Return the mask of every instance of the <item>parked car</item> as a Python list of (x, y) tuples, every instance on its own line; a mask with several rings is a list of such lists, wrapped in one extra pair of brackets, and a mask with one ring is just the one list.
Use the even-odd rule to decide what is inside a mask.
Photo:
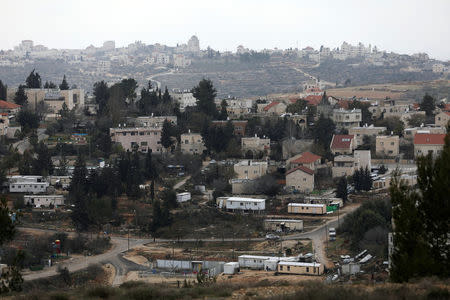
[(277, 235), (273, 234), (267, 234), (266, 237), (267, 240), (277, 240), (281, 238)]

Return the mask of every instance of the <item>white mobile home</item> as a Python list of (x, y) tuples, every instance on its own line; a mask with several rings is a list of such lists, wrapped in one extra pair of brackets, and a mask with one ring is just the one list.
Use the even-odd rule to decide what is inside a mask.
[(49, 183), (44, 180), (42, 176), (13, 176), (9, 178), (9, 191), (12, 193), (31, 193), (36, 194), (41, 193), (45, 193), (49, 185)]
[(264, 269), (264, 265), (266, 260), (273, 259), (278, 259), (277, 257), (265, 256), (244, 255), (238, 256), (239, 266), (243, 268), (258, 269)]
[(273, 231), (285, 232), (286, 231), (302, 231), (303, 229), (303, 220), (280, 219), (267, 219), (265, 220), (264, 221), (264, 226), (266, 230)]
[(278, 263), (278, 267), (277, 272), (280, 273), (286, 274), (305, 275), (313, 275), (318, 276), (322, 275), (324, 271), (324, 267), (322, 264), (318, 263), (293, 262), (289, 261), (281, 261)]
[(177, 202), (180, 203), (185, 202), (191, 200), (191, 193), (189, 192), (184, 192), (182, 193), (178, 193), (176, 194)]
[(24, 197), (24, 201), (26, 205), (31, 205), (35, 207), (48, 207), (52, 205), (56, 207), (62, 205), (64, 205), (64, 196), (62, 195), (25, 195)]
[(326, 204), (317, 204), (297, 203), (289, 203), (288, 206), (288, 213), (310, 214), (312, 214), (323, 215), (327, 213), (327, 209)]
[(254, 211), (258, 212), (266, 210), (265, 209), (265, 199), (244, 198), (238, 197), (228, 197), (226, 200), (225, 206), (227, 210), (236, 211), (236, 210), (245, 211)]

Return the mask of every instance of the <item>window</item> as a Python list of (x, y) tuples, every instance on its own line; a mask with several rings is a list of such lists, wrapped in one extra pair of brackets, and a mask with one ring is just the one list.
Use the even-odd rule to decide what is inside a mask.
[(139, 132), (139, 135), (142, 136), (146, 133), (144, 132)]
[(306, 181), (306, 178), (303, 178), (303, 181)]
[(290, 266), (287, 266), (287, 271), (290, 271)]
[(316, 267), (313, 267), (313, 272), (316, 273)]
[(394, 144), (394, 142), (391, 142), (392, 147)]
[(241, 206), (245, 205), (241, 202), (240, 205)]
[(185, 140), (185, 144), (188, 144), (190, 142), (187, 140)]
[(158, 135), (158, 132), (154, 132), (154, 135)]
[(131, 132), (131, 136), (137, 135), (136, 134), (136, 132)]
[(283, 266), (280, 265), (280, 271), (283, 271)]
[(309, 267), (306, 267), (306, 272), (309, 273)]
[(146, 141), (145, 142), (141, 142), (141, 146), (147, 146), (148, 144)]

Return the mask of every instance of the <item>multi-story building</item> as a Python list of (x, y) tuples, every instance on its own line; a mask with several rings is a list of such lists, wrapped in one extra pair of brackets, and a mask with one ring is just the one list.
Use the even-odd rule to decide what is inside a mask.
[[(229, 117), (232, 118), (239, 118), (240, 116), (247, 115), (251, 113), (253, 109), (253, 100), (249, 99), (225, 99), (227, 105), (226, 109)], [(217, 106), (219, 110), (221, 107), (222, 100), (218, 99), (215, 101)]]
[(204, 144), (202, 136), (198, 133), (191, 133), (190, 131), (187, 133), (181, 134), (180, 140), (181, 148), (181, 152), (187, 154), (202, 154), (203, 152), (206, 148)]
[(335, 157), (334, 158), (332, 170), (332, 177), (352, 176), (354, 173), (355, 167), (355, 160), (353, 156), (344, 155), (340, 155)]
[(175, 116), (153, 116), (153, 114), (150, 116), (142, 116), (135, 118), (131, 119), (135, 122), (136, 126), (143, 127), (162, 127), (164, 123), (165, 120), (168, 120), (172, 125), (176, 125), (177, 123), (177, 117)]
[(369, 126), (353, 127), (349, 129), (349, 135), (354, 135), (355, 137), (356, 146), (359, 146), (363, 144), (363, 140), (365, 136), (370, 136), (375, 138), (376, 136), (381, 134), (385, 132), (387, 129), (386, 127), (376, 127), (372, 125)]
[(371, 170), (371, 154), (370, 150), (355, 150), (354, 153), (354, 166), (355, 170), (357, 170), (361, 168), (365, 169), (367, 166), (368, 170)]
[(280, 115), (286, 112), (287, 105), (285, 103), (276, 101), (274, 101), (269, 104), (263, 107), (263, 108), (261, 112), (268, 114), (275, 115)]
[(162, 153), (163, 148), (161, 144), (161, 135), (162, 131), (161, 127), (151, 128), (153, 127), (136, 127), (132, 128), (122, 127), (117, 128), (110, 128), (110, 134), (112, 142), (115, 142), (121, 144), (125, 151), (131, 151), (135, 149), (142, 152), (147, 152), (150, 148), (153, 153)]
[(437, 126), (433, 124), (427, 124), (429, 125), (419, 127), (407, 128), (404, 129), (403, 136), (407, 139), (412, 140), (416, 134), (444, 134), (446, 133), (446, 129), (445, 127)]
[(434, 157), (440, 155), (443, 149), (445, 142), (445, 138), (446, 134), (416, 134), (414, 138), (414, 154), (416, 158), (420, 156), (424, 156), (430, 154)]
[(307, 167), (303, 166), (298, 166), (286, 172), (286, 188), (297, 191), (304, 192), (309, 192), (313, 191), (314, 187), (314, 171)]
[(362, 114), (360, 109), (345, 110), (341, 108), (342, 109), (335, 109), (333, 110), (332, 119), (336, 125), (337, 128), (347, 128), (347, 129), (360, 126), (360, 123), (362, 119)]
[(188, 91), (183, 92), (177, 91), (172, 91), (174, 92), (170, 92), (170, 96), (177, 102), (179, 103), (180, 107), (180, 111), (184, 111), (188, 107), (195, 107), (197, 104), (197, 100), (193, 95), (191, 92), (186, 92)]
[(352, 154), (353, 150), (356, 148), (356, 144), (353, 135), (333, 135), (333, 137), (330, 146), (331, 152), (336, 155), (343, 154)]
[(440, 112), (440, 113), (435, 115), (435, 125), (440, 126), (445, 128), (448, 124), (450, 120), (450, 112), (448, 111), (443, 111), (445, 112)]
[(376, 152), (377, 156), (384, 156), (393, 157), (398, 155), (399, 153), (399, 136), (395, 136), (391, 135), (392, 136), (377, 136), (376, 139)]
[(236, 178), (239, 179), (255, 179), (267, 174), (268, 164), (267, 162), (256, 161), (248, 160), (242, 160), (234, 165), (234, 171), (236, 174)]
[(55, 113), (62, 109), (63, 103), (65, 103), (68, 109), (79, 108), (84, 108), (85, 97), (84, 90), (80, 89), (61, 90), (57, 89), (25, 89), (26, 94), (28, 98), (28, 102), (31, 107), (34, 108), (36, 107), (38, 103), (43, 102), (48, 105), (51, 111)]
[(265, 152), (270, 155), (270, 139), (268, 138), (260, 138), (255, 135), (255, 137), (243, 137), (241, 140), (241, 149), (243, 153), (247, 153), (249, 151), (254, 152), (252, 153)]

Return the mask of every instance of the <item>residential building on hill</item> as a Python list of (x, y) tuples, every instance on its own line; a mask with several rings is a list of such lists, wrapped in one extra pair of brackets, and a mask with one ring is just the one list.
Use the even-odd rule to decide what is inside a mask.
[(392, 136), (377, 136), (376, 139), (376, 152), (377, 156), (381, 156), (394, 157), (399, 155), (399, 136), (394, 136), (390, 135)]
[(336, 125), (337, 128), (344, 128), (349, 129), (353, 127), (357, 127), (360, 126), (360, 123), (362, 119), (362, 114), (360, 109), (345, 110), (343, 109), (333, 109), (332, 119)]
[(330, 146), (331, 152), (336, 155), (343, 154), (352, 154), (353, 150), (356, 148), (356, 144), (353, 135), (333, 135), (333, 137)]
[(358, 146), (362, 145), (364, 140), (363, 140), (365, 136), (370, 136), (374, 138), (378, 135), (382, 134), (386, 131), (387, 127), (376, 127), (372, 125), (369, 126), (353, 127), (349, 129), (349, 135), (354, 135), (355, 137), (356, 146)]
[(110, 128), (111, 141), (121, 144), (125, 151), (131, 151), (135, 149), (142, 152), (147, 152), (150, 148), (153, 153), (162, 153), (163, 148), (161, 144), (161, 136), (162, 130), (160, 127), (156, 128), (148, 127), (120, 127), (118, 128)]
[(449, 122), (450, 120), (450, 113), (449, 111), (446, 111), (442, 112), (438, 113), (440, 114), (436, 114), (435, 119), (435, 125), (440, 126), (445, 128)]
[(263, 152), (267, 152), (265, 153), (270, 154), (270, 139), (268, 138), (260, 138), (255, 135), (255, 137), (245, 137), (241, 138), (241, 149), (244, 154), (250, 151), (254, 153)]
[(255, 179), (267, 174), (268, 164), (267, 162), (259, 161), (246, 160), (242, 160), (234, 165), (234, 171), (236, 174), (236, 178), (239, 179)]
[(315, 170), (317, 166), (321, 164), (321, 156), (316, 155), (310, 152), (304, 152), (302, 153), (294, 156), (290, 158), (286, 161), (286, 164), (288, 168), (295, 168), (299, 166), (302, 166), (307, 167), (312, 170)]
[(307, 167), (303, 166), (298, 166), (286, 172), (286, 188), (292, 190), (303, 192), (309, 192), (313, 191), (314, 187), (314, 171)]
[(445, 138), (446, 134), (416, 134), (414, 138), (414, 155), (416, 158), (420, 156), (424, 156), (430, 154), (434, 157), (440, 155), (443, 150), (445, 142)]
[(187, 133), (181, 134), (180, 140), (181, 148), (181, 152), (187, 154), (202, 154), (203, 152), (206, 148), (204, 144), (202, 136), (198, 133), (191, 133), (190, 131)]

